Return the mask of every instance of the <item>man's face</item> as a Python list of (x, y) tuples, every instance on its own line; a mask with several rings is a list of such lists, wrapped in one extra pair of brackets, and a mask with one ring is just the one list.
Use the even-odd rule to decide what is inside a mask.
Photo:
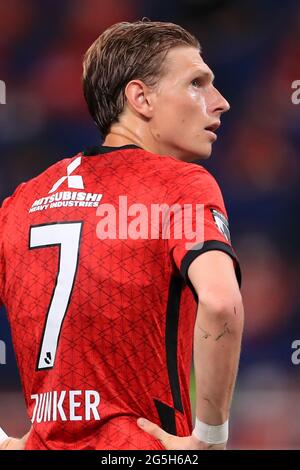
[(218, 138), (214, 132), (220, 124), (220, 118), (222, 113), (229, 110), (229, 105), (213, 84), (214, 77), (212, 72), (202, 59), (197, 48), (185, 46), (170, 49), (166, 57), (165, 71), (153, 94), (154, 112), (150, 123), (150, 131), (160, 153), (172, 155), (179, 159), (187, 161), (199, 158), (208, 158), (211, 154), (213, 142)]

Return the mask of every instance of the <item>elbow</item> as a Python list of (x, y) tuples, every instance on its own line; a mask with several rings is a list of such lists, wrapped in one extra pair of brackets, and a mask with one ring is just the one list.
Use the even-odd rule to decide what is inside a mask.
[(244, 312), (242, 298), (240, 293), (238, 290), (237, 292), (224, 294), (216, 293), (209, 293), (199, 296), (199, 303), (198, 308), (201, 317), (205, 313), (210, 319), (217, 323), (230, 325), (230, 328), (238, 333), (241, 333), (243, 329), (244, 319)]

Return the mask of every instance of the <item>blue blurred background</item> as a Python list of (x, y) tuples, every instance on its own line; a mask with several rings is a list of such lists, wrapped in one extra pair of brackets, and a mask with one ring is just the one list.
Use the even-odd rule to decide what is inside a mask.
[[(62, 157), (74, 154), (86, 147), (100, 142), (100, 137), (87, 111), (81, 91), (81, 63), (84, 52), (105, 28), (118, 21), (133, 21), (146, 16), (153, 20), (177, 22), (194, 33), (202, 45), (204, 58), (216, 74), (216, 85), (230, 102), (232, 110), (225, 117), (212, 157), (205, 165), (216, 177), (222, 188), (230, 218), (233, 243), (239, 255), (243, 272), (243, 293), (246, 312), (246, 327), (239, 375), (232, 413), (230, 448), (300, 448), (300, 366), (292, 363), (292, 342), (300, 337), (299, 253), (297, 244), (299, 236), (300, 150), (300, 106), (292, 103), (292, 82), (300, 79), (300, 6), (298, 1), (262, 0), (163, 0), (63, 0), (12, 0), (0, 2), (0, 79), (7, 83), (7, 105), (0, 105), (0, 201), (12, 193), (18, 184), (31, 178)], [(26, 416), (5, 313), (3, 308), (0, 312), (0, 339), (6, 343), (6, 365), (0, 365), (0, 423), (10, 434), (20, 434), (28, 428), (29, 422)]]

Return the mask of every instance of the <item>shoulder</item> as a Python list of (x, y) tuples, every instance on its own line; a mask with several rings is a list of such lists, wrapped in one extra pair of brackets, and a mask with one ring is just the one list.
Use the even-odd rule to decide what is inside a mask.
[(219, 185), (213, 175), (198, 162), (185, 162), (168, 155), (160, 155), (151, 153), (141, 149), (142, 158), (148, 161), (148, 165), (158, 172), (161, 176), (165, 176), (170, 186), (176, 186), (180, 188), (190, 185), (197, 185), (200, 190), (199, 184), (203, 189), (206, 187), (219, 188)]
[(174, 193), (178, 195), (178, 197), (186, 195), (192, 196), (193, 195), (196, 199), (200, 197), (209, 198), (222, 198), (222, 195), (220, 187), (214, 176), (205, 168), (201, 164), (192, 162), (184, 162), (176, 160), (172, 162), (169, 173), (170, 177), (170, 194)]
[(4, 214), (5, 212), (11, 205), (23, 190), (25, 188), (26, 184), (25, 182), (22, 182), (16, 189), (13, 193), (13, 194), (9, 196), (4, 199), (1, 205), (0, 212), (1, 216), (4, 217)]
[(219, 186), (214, 176), (205, 168), (201, 164), (195, 163), (184, 163), (184, 166), (180, 170), (178, 177), (177, 184), (181, 180), (183, 185), (188, 184), (188, 185), (197, 186), (199, 190), (204, 190), (208, 188), (212, 188), (214, 189), (219, 187)]
[(27, 181), (20, 184), (13, 193), (2, 202), (1, 209), (2, 217), (4, 217), (4, 213), (8, 211), (14, 205), (27, 200), (34, 196), (38, 191), (38, 189), (41, 189), (50, 191), (53, 185), (59, 177), (67, 176), (67, 172), (66, 168), (74, 162), (78, 158), (82, 156), (82, 154), (78, 154), (74, 156), (62, 159), (50, 166), (45, 170), (41, 173), (35, 177)]

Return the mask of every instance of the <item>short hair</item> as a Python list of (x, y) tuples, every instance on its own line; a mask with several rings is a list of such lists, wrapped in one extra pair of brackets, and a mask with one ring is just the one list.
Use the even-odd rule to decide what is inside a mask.
[(108, 134), (112, 124), (118, 121), (118, 117), (123, 112), (125, 101), (125, 87), (132, 79), (139, 79), (152, 88), (157, 84), (159, 79), (163, 74), (163, 68), (165, 56), (171, 48), (184, 45), (194, 47), (200, 50), (200, 45), (197, 39), (190, 33), (180, 26), (172, 23), (145, 20), (134, 22), (123, 22), (115, 24), (102, 33), (86, 52), (83, 63), (83, 85), (84, 95), (91, 115), (101, 133), (103, 138)]

